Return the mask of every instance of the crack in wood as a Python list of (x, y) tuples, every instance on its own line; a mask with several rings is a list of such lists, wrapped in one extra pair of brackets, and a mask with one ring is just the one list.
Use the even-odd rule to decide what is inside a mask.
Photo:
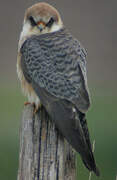
[(24, 109), (22, 117), (22, 122), (20, 132), (20, 144), (19, 165), (18, 176), (17, 180), (75, 180), (76, 169), (75, 164), (75, 153), (72, 149), (70, 145), (68, 143), (64, 142), (64, 138), (62, 136), (56, 128), (53, 121), (51, 121), (47, 113), (43, 107), (42, 108), (34, 117), (33, 114), (33, 106), (29, 105), (27, 105)]

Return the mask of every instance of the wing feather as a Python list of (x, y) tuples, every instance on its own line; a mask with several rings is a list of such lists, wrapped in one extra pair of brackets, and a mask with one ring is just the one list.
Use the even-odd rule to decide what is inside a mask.
[(21, 62), (24, 75), (29, 82), (35, 81), (36, 85), (37, 84), (42, 88), (43, 88), (52, 95), (58, 98), (68, 100), (77, 106), (78, 109), (82, 112), (86, 112), (90, 104), (89, 94), (88, 90), (86, 72), (86, 63), (85, 56), (86, 58), (86, 53), (84, 49), (77, 40), (72, 37), (70, 33), (68, 33), (66, 29), (64, 29), (55, 33), (47, 34), (40, 36), (33, 36), (25, 41), (21, 49), (22, 59), (21, 58), (22, 64)]
[[(22, 53), (21, 61), (21, 65), (24, 75), (26, 79), (32, 86), (39, 97), (42, 103), (51, 117), (55, 122), (56, 126), (67, 140), (77, 152), (79, 152), (85, 165), (90, 171), (94, 171), (98, 177), (99, 172), (96, 166), (94, 158), (92, 151), (91, 146), (86, 120), (83, 113), (87, 111), (90, 104), (87, 82), (86, 69), (86, 53), (85, 51), (78, 41), (73, 38), (65, 29), (62, 30), (55, 33), (47, 34), (40, 36), (33, 36), (25, 41), (21, 49), (21, 55)], [(76, 115), (74, 116), (73, 108), (75, 109)]]

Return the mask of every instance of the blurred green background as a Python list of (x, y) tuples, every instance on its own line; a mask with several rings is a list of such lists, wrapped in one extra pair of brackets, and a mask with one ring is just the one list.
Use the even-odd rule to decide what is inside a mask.
[[(113, 1), (106, 0), (98, 1), (90, 0), (66, 1), (48, 0), (48, 2), (56, 7), (60, 12), (66, 25), (70, 30), (82, 43), (88, 51), (88, 61), (87, 65), (88, 75), (88, 80), (91, 94), (92, 106), (87, 115), (87, 116), (92, 142), (95, 138), (96, 144), (95, 151), (95, 155), (101, 174), (100, 178), (95, 177), (95, 175), (92, 175), (92, 180), (115, 180), (117, 172), (117, 145), (116, 141), (117, 137), (117, 119), (116, 117), (117, 97), (116, 93), (117, 89), (117, 75), (116, 66), (117, 68), (116, 53), (115, 55), (117, 44), (117, 39), (115, 35), (116, 31), (115, 30), (117, 26), (116, 21), (116, 16), (113, 14), (117, 4), (112, 3)], [(1, 24), (0, 31), (1, 29), (0, 40), (0, 91), (0, 180), (16, 180), (18, 167), (19, 136), (20, 121), (23, 108), (24, 98), (21, 93), (19, 84), (16, 73), (16, 61), (18, 40), (21, 28), (25, 9), (38, 1), (27, 0), (23, 1), (13, 0), (11, 1), (7, 1), (1, 2), (0, 11), (1, 14), (0, 19)], [(83, 165), (78, 155), (78, 180), (88, 180), (89, 173)]]

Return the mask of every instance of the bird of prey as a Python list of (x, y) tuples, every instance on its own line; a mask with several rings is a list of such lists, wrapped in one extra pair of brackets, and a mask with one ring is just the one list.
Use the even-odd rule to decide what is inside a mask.
[(53, 121), (60, 132), (77, 152), (80, 154), (83, 161), (85, 165), (89, 170), (94, 172), (99, 177), (99, 171), (96, 165), (93, 154), (90, 139), (85, 115), (90, 105), (89, 91), (88, 91), (86, 71), (86, 52), (85, 50), (78, 40), (74, 38), (63, 24), (61, 17), (59, 13), (55, 8), (50, 5), (46, 3), (38, 3), (27, 9), (24, 17), (23, 28), (20, 37), (18, 49), (17, 68), (18, 77), (19, 77), (24, 94), (27, 96), (30, 103), (34, 103), (37, 109), (38, 109), (41, 103), (45, 108)]

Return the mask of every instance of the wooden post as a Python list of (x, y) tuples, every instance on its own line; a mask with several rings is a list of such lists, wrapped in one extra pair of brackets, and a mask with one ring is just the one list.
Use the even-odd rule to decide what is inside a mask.
[(20, 148), (19, 161), (18, 180), (76, 180), (75, 175), (76, 175), (75, 162), (75, 153), (67, 142), (65, 142), (64, 138), (63, 138), (55, 127), (54, 123), (50, 120), (47, 113), (43, 107), (37, 112), (35, 116), (33, 116), (33, 112), (34, 108), (32, 105), (28, 105), (24, 107), (22, 118), (22, 120), (20, 134)]

